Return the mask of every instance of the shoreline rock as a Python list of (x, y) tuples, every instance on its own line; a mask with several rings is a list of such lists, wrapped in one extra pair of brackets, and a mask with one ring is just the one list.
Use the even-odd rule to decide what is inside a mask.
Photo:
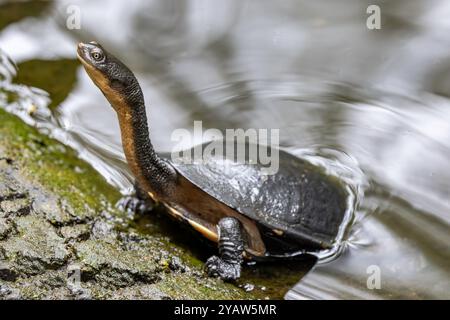
[(203, 263), (175, 244), (167, 241), (163, 236), (143, 233), (132, 226), (132, 218), (117, 210), (114, 205), (121, 195), (90, 166), (79, 159), (74, 151), (54, 140), (42, 135), (35, 129), (28, 126), (16, 117), (0, 109), (0, 299), (7, 299), (251, 299), (257, 296), (239, 288), (235, 285), (206, 277), (201, 268)]

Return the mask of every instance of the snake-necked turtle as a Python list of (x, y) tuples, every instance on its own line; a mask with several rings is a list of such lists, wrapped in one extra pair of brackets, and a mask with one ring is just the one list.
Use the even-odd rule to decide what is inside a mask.
[(102, 92), (118, 115), (123, 146), (127, 161), (136, 180), (141, 199), (137, 204), (142, 205), (148, 196), (153, 200), (163, 204), (170, 214), (189, 224), (207, 238), (219, 244), (219, 256), (211, 256), (205, 264), (208, 274), (227, 280), (237, 279), (240, 275), (243, 258), (253, 259), (275, 257), (289, 257), (332, 247), (345, 216), (347, 194), (341, 185), (325, 174), (318, 167), (279, 149), (279, 170), (274, 174), (268, 174), (259, 163), (240, 163), (234, 160), (213, 157), (199, 164), (186, 164), (182, 162), (175, 162), (156, 153), (150, 141), (143, 94), (135, 76), (125, 65), (95, 42), (78, 44), (78, 56), (89, 76)]

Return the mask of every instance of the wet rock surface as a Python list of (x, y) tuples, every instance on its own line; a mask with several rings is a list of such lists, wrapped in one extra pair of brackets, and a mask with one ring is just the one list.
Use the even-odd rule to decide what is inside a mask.
[[(120, 195), (97, 175), (89, 166), (78, 159), (72, 151), (43, 136), (0, 109), (0, 210), (0, 299), (141, 299), (254, 298), (236, 286), (206, 277), (202, 269), (202, 263), (163, 237), (141, 233), (132, 226), (133, 218), (115, 209), (114, 202)], [(82, 173), (72, 170), (75, 166), (83, 168)], [(71, 180), (71, 185), (64, 186)], [(45, 172), (42, 176), (40, 170)]]

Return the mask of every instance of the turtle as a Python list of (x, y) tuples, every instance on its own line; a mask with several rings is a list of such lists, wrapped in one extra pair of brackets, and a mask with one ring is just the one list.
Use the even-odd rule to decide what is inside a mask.
[[(136, 77), (128, 67), (96, 42), (78, 43), (77, 55), (88, 75), (103, 94), (117, 114), (120, 127), (122, 144), (128, 165), (135, 179), (136, 195), (125, 202), (134, 210), (141, 212), (151, 208), (156, 203), (161, 204), (172, 217), (188, 225), (218, 246), (218, 255), (213, 255), (205, 261), (205, 269), (209, 276), (218, 277), (226, 281), (232, 281), (240, 278), (244, 261), (259, 261), (268, 259), (291, 258), (332, 248), (336, 243), (340, 228), (345, 220), (348, 194), (339, 179), (326, 173), (322, 168), (281, 149), (271, 146), (263, 146), (247, 141), (234, 142), (246, 150), (252, 147), (265, 148), (278, 154), (278, 164), (276, 172), (268, 172), (267, 166), (259, 162), (238, 161), (235, 157), (225, 157), (219, 153), (211, 153), (207, 160), (198, 162), (175, 161), (170, 155), (156, 152), (151, 142), (143, 92)], [(205, 151), (211, 141), (200, 145), (200, 150)], [(222, 145), (229, 145), (229, 141), (223, 140)], [(187, 154), (199, 146), (194, 146)]]

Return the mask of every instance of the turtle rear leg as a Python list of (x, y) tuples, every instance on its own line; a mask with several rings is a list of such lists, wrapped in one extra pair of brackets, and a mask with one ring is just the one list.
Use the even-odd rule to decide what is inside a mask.
[(219, 238), (219, 253), (220, 257), (216, 256), (210, 257), (205, 264), (206, 270), (209, 276), (219, 277), (223, 280), (228, 281), (239, 279), (241, 272), (241, 267), (243, 260), (244, 242), (243, 231), (240, 223), (238, 219), (231, 217), (221, 218), (218, 224)]
[(116, 206), (120, 209), (131, 213), (144, 214), (152, 211), (155, 205), (155, 203), (147, 193), (135, 182), (134, 188), (135, 190), (134, 195), (130, 196), (125, 196), (119, 200)]

